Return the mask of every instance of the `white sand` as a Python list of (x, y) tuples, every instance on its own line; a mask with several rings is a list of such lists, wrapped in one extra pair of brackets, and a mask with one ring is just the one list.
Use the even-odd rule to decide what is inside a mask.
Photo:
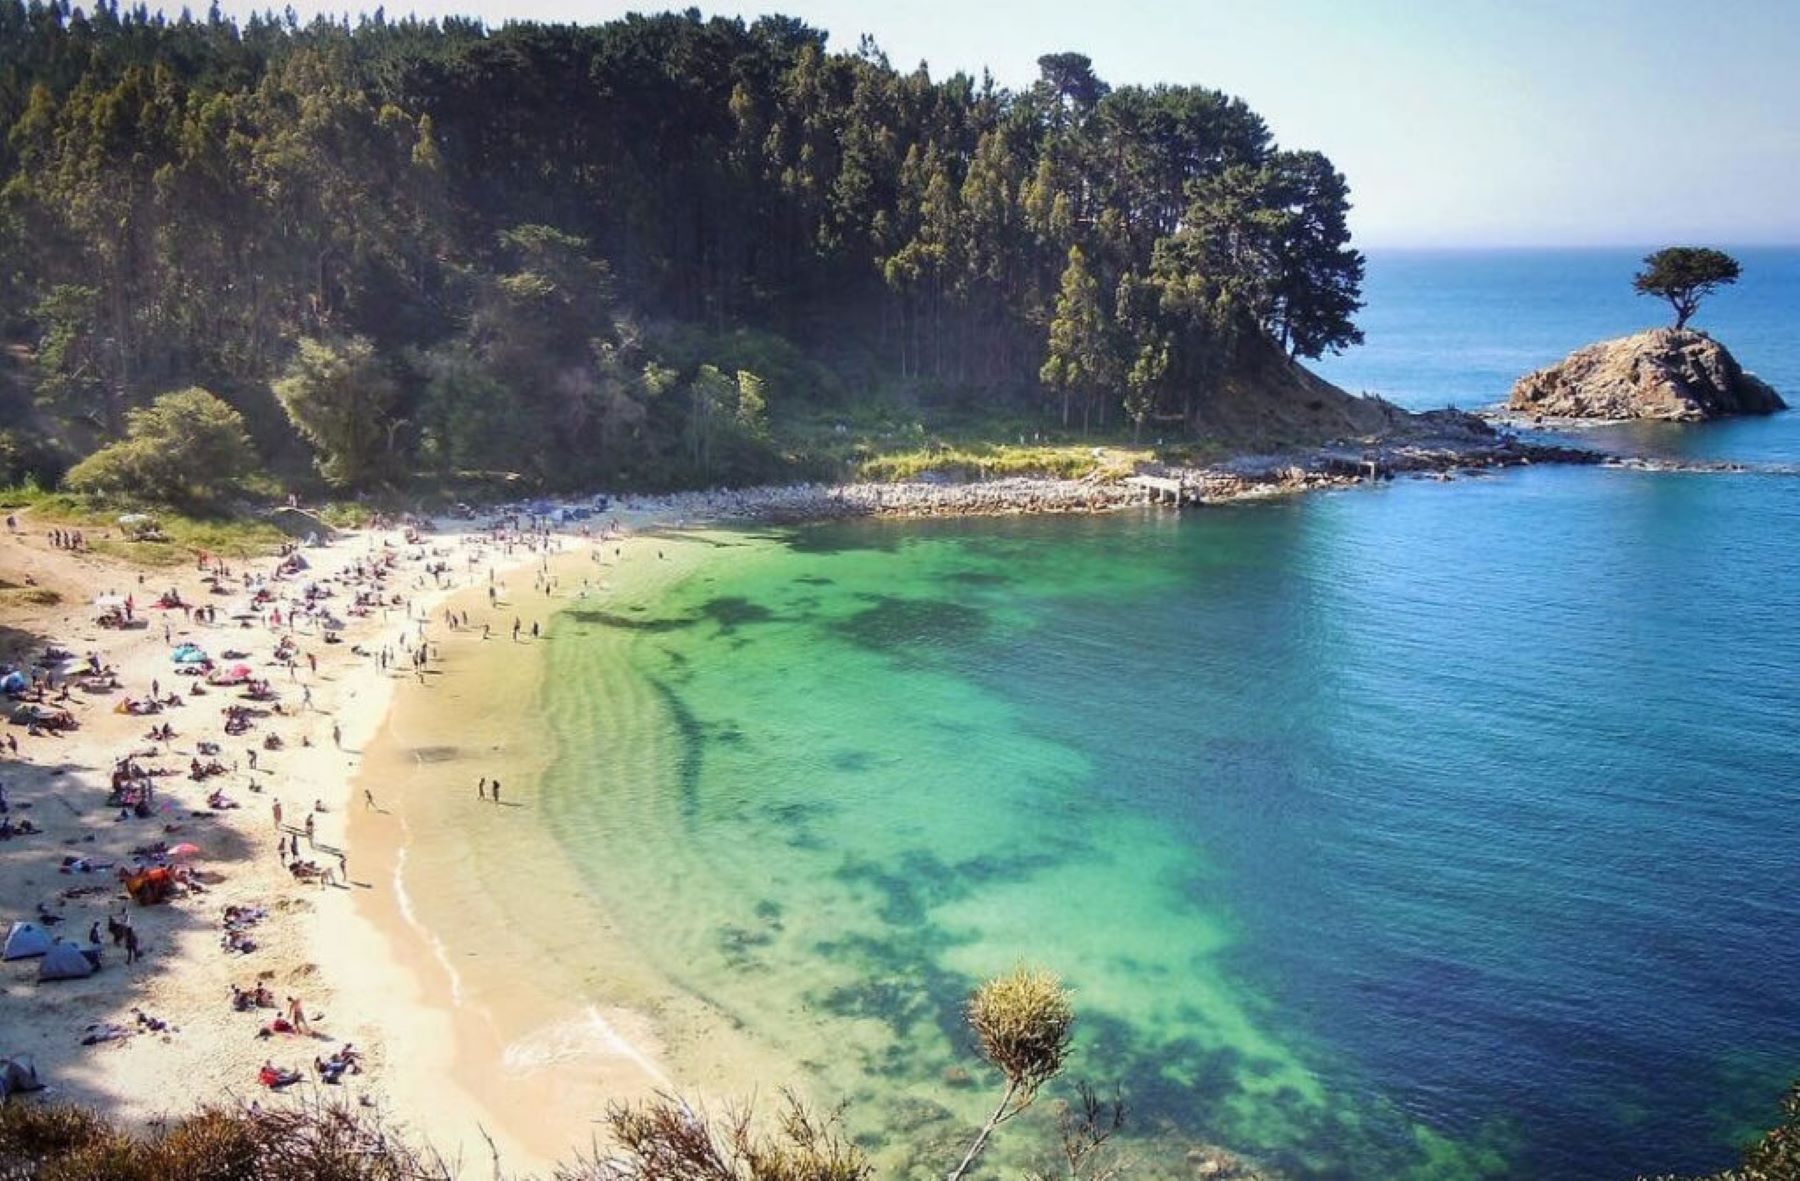
[[(0, 536), (0, 580), (57, 592), (58, 605), (0, 602), (0, 624), (83, 657), (92, 650), (117, 671), (123, 688), (109, 695), (72, 694), (80, 729), (66, 736), (27, 736), (23, 726), (0, 727), (20, 742), (19, 758), (0, 763), (15, 819), (30, 818), (44, 833), (0, 842), (0, 926), (32, 917), (39, 902), (63, 919), (51, 930), (76, 940), (101, 923), (106, 967), (86, 980), (38, 983), (36, 959), (0, 967), (0, 1054), (32, 1053), (54, 1096), (90, 1103), (138, 1124), (215, 1100), (289, 1102), (315, 1090), (376, 1105), (487, 1172), (481, 1128), (492, 1130), (509, 1171), (547, 1163), (494, 1124), (477, 1097), (451, 1082), (458, 1027), (449, 1008), (424, 1003), (425, 973), (377, 917), (396, 906), (392, 860), (400, 814), (365, 809), (355, 777), (360, 753), (380, 728), (395, 683), (414, 680), (401, 635), (417, 644), (421, 615), (431, 640), (446, 636), (440, 603), (457, 589), (497, 576), (527, 583), (542, 556), (519, 544), (506, 553), (478, 534), (430, 533), (412, 547), (395, 531), (346, 534), (328, 548), (303, 550), (312, 569), (275, 584), (285, 597), (311, 582), (334, 587), (327, 609), (347, 623), (341, 644), (326, 645), (318, 628), (239, 627), (224, 610), (246, 598), (237, 576), (272, 571), (274, 559), (231, 562), (230, 594), (210, 594), (196, 566), (141, 571), (117, 559), (51, 549), (45, 527), (22, 515), (20, 534)], [(123, 863), (133, 846), (193, 841), (212, 885), (157, 907), (130, 904), (113, 873), (59, 874), (65, 853)], [(171, 646), (186, 639), (218, 657), (229, 648), (272, 684), (286, 713), (262, 717), (240, 738), (225, 737), (221, 712), (241, 691), (216, 687), (194, 698), (170, 661)], [(369, 826), (347, 844), (350, 886), (322, 887), (294, 879), (277, 855), (271, 801), (284, 804), (285, 838), (299, 830), (316, 799), (317, 852), (301, 837), (302, 855), (334, 868), (350, 827)], [(160, 811), (151, 818), (120, 820), (106, 804), (113, 761), (129, 752), (154, 750), (142, 763), (177, 772), (156, 780)], [(261, 982), (276, 995), (301, 997), (316, 1035), (255, 1036), (276, 1011), (237, 1012), (229, 1004), (229, 986)], [(407, 602), (357, 619), (346, 614), (356, 588), (331, 580), (361, 559), (395, 556), (381, 593)], [(251, 954), (228, 953), (220, 945), (222, 911), (228, 904), (266, 907)], [(148, 628), (120, 632), (97, 627), (92, 599), (108, 590), (131, 594)], [(349, 1041), (365, 1052), (365, 1071), (332, 1088), (320, 1084), (310, 1064)], [(128, 914), (144, 944), (145, 958), (129, 967), (104, 937), (107, 914)], [(153, 678), (187, 704), (146, 718), (113, 712), (117, 701), (146, 694)], [(135, 1007), (174, 1027), (84, 1047), (83, 1028), (108, 1021), (136, 1031)], [(149, 604), (171, 586), (190, 604), (219, 606), (220, 624), (207, 626)], [(200, 740), (219, 742), (227, 773), (196, 783), (186, 772)], [(303, 1071), (307, 1079), (277, 1096), (257, 1084), (263, 1060)], [(216, 787), (242, 806), (205, 819), (189, 817)], [(301, 654), (293, 674), (272, 659), (280, 636), (294, 634)], [(398, 666), (384, 672), (352, 648), (373, 652), (386, 643)], [(166, 720), (178, 734), (167, 746), (146, 741), (146, 730)], [(640, 1076), (660, 1073), (651, 1055), (632, 1047)], [(429, 561), (450, 564), (441, 587), (424, 573)], [(284, 750), (260, 749), (270, 733), (281, 736)], [(556, 541), (566, 552), (583, 544), (567, 536)]]

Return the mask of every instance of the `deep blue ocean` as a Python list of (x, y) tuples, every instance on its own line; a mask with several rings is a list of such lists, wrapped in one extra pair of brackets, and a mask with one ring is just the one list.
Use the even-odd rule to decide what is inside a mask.
[[(1611, 1179), (1727, 1165), (1743, 1138), (1768, 1125), (1800, 1058), (1800, 481), (1775, 471), (1681, 475), (1547, 466), (1446, 482), (1408, 480), (1273, 503), (1095, 519), (837, 524), (738, 538), (670, 596), (554, 633), (554, 714), (566, 755), (546, 783), (547, 821), (582, 861), (618, 928), (684, 988), (807, 1068), (909, 1176), (942, 1175), (944, 1147), (991, 1101), (960, 1024), (959, 1002), (974, 981), (1026, 958), (1056, 968), (1078, 991), (1077, 1074), (1124, 1088), (1147, 1175), (1180, 1175), (1190, 1144), (1226, 1145), (1298, 1177)], [(1628, 291), (1638, 252), (1376, 253), (1368, 274), (1367, 345), (1323, 367), (1335, 381), (1416, 407), (1499, 402), (1515, 377), (1582, 344), (1663, 321), (1663, 308)], [(1786, 395), (1800, 395), (1800, 251), (1743, 250), (1744, 282), (1705, 304), (1698, 321)], [(1800, 463), (1800, 412), (1727, 424), (1609, 431), (1611, 445), (1772, 465)], [(1004, 1144), (1029, 1162), (1034, 1133), (1020, 1128)]]

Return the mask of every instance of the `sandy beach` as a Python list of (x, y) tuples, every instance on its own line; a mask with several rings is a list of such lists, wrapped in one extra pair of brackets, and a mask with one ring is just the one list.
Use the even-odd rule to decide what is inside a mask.
[[(538, 775), (556, 752), (539, 700), (545, 669), (540, 646), (566, 607), (654, 599), (660, 588), (686, 575), (708, 547), (701, 535), (656, 533), (565, 549), (540, 567), (499, 576), (492, 605), (484, 583), (460, 591), (437, 609), (468, 616), (469, 626), (442, 632), (431, 677), (398, 684), (380, 729), (368, 742), (357, 781), (392, 806), (351, 814), (350, 843), (384, 888), (358, 893), (349, 937), (359, 945), (342, 969), (358, 993), (403, 980), (409, 991), (400, 1013), (415, 1027), (394, 1039), (423, 1054), (387, 1069), (389, 1100), (438, 1144), (465, 1157), (487, 1153), (476, 1126), (494, 1135), (506, 1167), (538, 1172), (590, 1145), (596, 1122), (610, 1104), (672, 1091), (721, 1108), (792, 1070), (734, 1027), (733, 1021), (648, 968), (588, 896), (575, 866), (545, 834), (534, 814)], [(503, 784), (501, 801), (483, 795), (482, 780)], [(446, 1091), (462, 1108), (445, 1111)]]
[[(84, 944), (99, 934), (101, 969), (84, 979), (39, 981), (39, 958), (12, 959), (0, 973), (0, 1053), (32, 1055), (51, 1096), (92, 1104), (139, 1126), (205, 1101), (296, 1102), (318, 1093), (361, 1103), (428, 1135), (447, 1156), (487, 1162), (489, 1129), (509, 1171), (542, 1167), (550, 1154), (521, 1147), (476, 1106), (476, 1091), (444, 1085), (453, 1050), (454, 991), (444, 1007), (418, 1003), (426, 973), (394, 935), (413, 926), (394, 891), (406, 832), (398, 800), (385, 799), (384, 772), (357, 773), (365, 750), (379, 735), (395, 685), (405, 683), (434, 711), (428, 688), (456, 649), (442, 603), (463, 587), (469, 643), (480, 643), (479, 611), (500, 643), (512, 644), (497, 622), (521, 616), (521, 643), (509, 664), (530, 678), (529, 634), (562, 600), (527, 588), (549, 548), (587, 562), (583, 539), (440, 532), (366, 531), (342, 534), (328, 547), (298, 549), (306, 568), (277, 574), (277, 558), (151, 569), (53, 544), (51, 531), (24, 516), (0, 544), (0, 580), (17, 589), (5, 612), (6, 660), (40, 676), (47, 711), (68, 711), (76, 726), (63, 732), (8, 725), (1, 774), (11, 823), (35, 829), (0, 841), (0, 890), (6, 923), (32, 922), (56, 939)], [(182, 675), (171, 656), (184, 643), (201, 648), (214, 672), (243, 664), (268, 690), (249, 702), (244, 686), (206, 685), (206, 674)], [(182, 879), (164, 904), (134, 904), (120, 881), (121, 868), (160, 865)], [(142, 815), (109, 802), (116, 767), (129, 758), (128, 781), (150, 789)], [(131, 627), (101, 629), (97, 598), (128, 596)], [(108, 935), (109, 922), (128, 922), (141, 951), (133, 963)], [(294, 1084), (270, 1089), (258, 1080), (265, 1063), (300, 1076)], [(262, 986), (272, 1006), (234, 1007), (233, 990)], [(315, 1064), (352, 1046), (336, 1082), (326, 1082)], [(293, 998), (306, 1021), (301, 1032), (274, 1025)], [(149, 699), (153, 685), (163, 701), (150, 713), (125, 712), (124, 701)], [(249, 709), (241, 733), (226, 734), (223, 709)], [(226, 910), (246, 917), (227, 947)], [(316, 863), (320, 875), (296, 876), (291, 861)], [(174, 736), (152, 741), (149, 730), (167, 723)], [(90, 659), (107, 675), (80, 678)], [(252, 585), (267, 597), (249, 612)], [(660, 1078), (647, 1057), (638, 1073)], [(423, 645), (422, 671), (410, 658)]]

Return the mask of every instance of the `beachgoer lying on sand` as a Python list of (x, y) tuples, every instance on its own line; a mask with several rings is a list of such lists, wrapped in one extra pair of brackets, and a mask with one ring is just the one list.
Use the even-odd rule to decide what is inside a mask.
[(134, 1007), (132, 1011), (139, 1027), (150, 1032), (180, 1032), (164, 1020), (146, 1014), (141, 1008)]
[(259, 1071), (258, 1080), (261, 1085), (275, 1090), (301, 1081), (302, 1077), (299, 1072), (274, 1066), (270, 1060), (266, 1060)]
[(134, 1031), (116, 1023), (107, 1022), (89, 1024), (84, 1029), (80, 1044), (87, 1046), (128, 1038)]

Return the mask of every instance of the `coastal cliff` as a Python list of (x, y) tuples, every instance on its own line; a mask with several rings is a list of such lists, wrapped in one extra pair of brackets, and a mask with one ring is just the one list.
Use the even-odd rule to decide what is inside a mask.
[(1744, 370), (1724, 346), (1703, 333), (1686, 329), (1657, 329), (1580, 348), (1559, 363), (1523, 376), (1513, 387), (1508, 406), (1511, 411), (1557, 418), (1634, 419), (1692, 422), (1736, 415), (1774, 413), (1787, 405), (1771, 386)]

